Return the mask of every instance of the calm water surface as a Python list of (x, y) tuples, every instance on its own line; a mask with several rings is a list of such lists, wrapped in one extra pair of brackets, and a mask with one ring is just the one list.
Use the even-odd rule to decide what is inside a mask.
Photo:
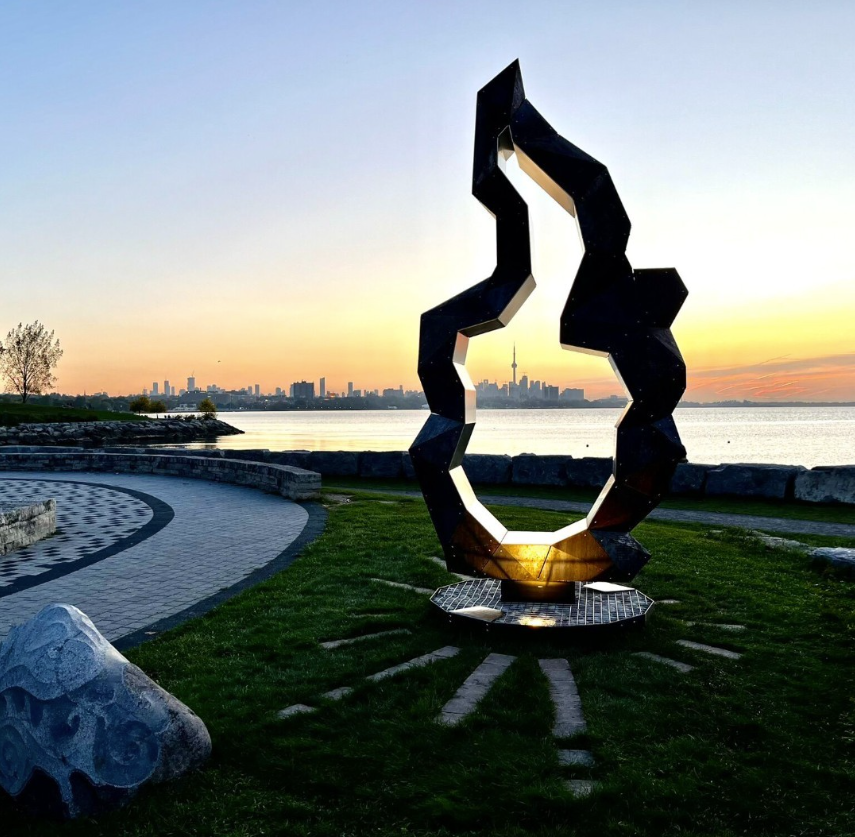
[[(855, 407), (799, 408), (679, 408), (674, 415), (691, 463), (743, 462), (793, 464), (805, 466), (855, 464)], [(224, 412), (220, 417), (246, 433), (242, 436), (223, 437), (214, 447), (245, 449), (250, 448), (328, 450), (407, 450), (428, 415), (427, 411), (390, 410), (386, 411)], [(613, 455), (614, 425), (622, 411), (602, 409), (552, 410), (495, 410), (479, 409), (476, 429), (468, 449), (472, 453), (508, 453), (569, 454), (575, 457)], [(206, 447), (200, 444), (187, 447)]]

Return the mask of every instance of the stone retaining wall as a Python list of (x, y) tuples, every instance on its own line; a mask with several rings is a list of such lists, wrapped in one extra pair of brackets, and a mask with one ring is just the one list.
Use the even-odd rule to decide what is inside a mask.
[(56, 502), (52, 499), (36, 502), (27, 506), (0, 511), (0, 555), (5, 555), (14, 550), (31, 544), (54, 533), (56, 529)]
[(130, 453), (126, 449), (93, 451), (72, 448), (58, 449), (19, 450), (14, 452), (0, 449), (0, 470), (33, 471), (85, 471), (163, 475), (204, 479), (252, 487), (297, 501), (318, 499), (321, 486), (321, 475), (316, 472), (288, 465), (251, 461), (236, 457), (232, 458), (191, 455), (184, 451), (173, 453), (162, 450), (140, 449)]
[[(800, 466), (753, 464), (727, 464), (717, 465), (681, 463), (677, 468), (671, 484), (671, 495), (693, 497), (737, 497), (855, 505), (855, 466), (818, 467), (810, 470)], [(515, 456), (483, 454), (468, 454), (464, 460), (464, 468), (472, 484), (493, 485), (552, 486), (600, 489), (612, 473), (612, 458), (585, 457), (576, 459), (568, 456), (522, 454)], [(309, 469), (327, 477), (414, 479), (415, 475), (407, 452), (303, 451), (273, 451), (258, 449), (242, 450), (183, 451), (184, 454), (212, 458), (237, 458)]]

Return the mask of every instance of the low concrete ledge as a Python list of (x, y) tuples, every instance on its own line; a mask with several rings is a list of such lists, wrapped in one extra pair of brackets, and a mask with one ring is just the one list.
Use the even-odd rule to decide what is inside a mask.
[(174, 454), (160, 450), (156, 452), (136, 453), (81, 450), (61, 451), (52, 449), (36, 452), (20, 452), (10, 453), (0, 450), (0, 470), (31, 471), (85, 471), (165, 475), (204, 479), (251, 487), (298, 501), (318, 499), (321, 487), (321, 475), (315, 472), (285, 465), (263, 463), (215, 456), (192, 455), (184, 452)]
[(12, 509), (0, 510), (0, 556), (5, 555), (16, 549), (24, 547), (55, 533), (56, 529), (56, 503), (53, 498)]

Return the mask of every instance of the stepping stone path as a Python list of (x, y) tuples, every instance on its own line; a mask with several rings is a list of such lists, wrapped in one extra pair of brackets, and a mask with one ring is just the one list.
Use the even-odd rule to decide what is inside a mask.
[(443, 708), (440, 715), (437, 719), (439, 723), (451, 726), (457, 725), (473, 712), (476, 706), (480, 702), (500, 676), (506, 671), (516, 658), (512, 656), (495, 653), (491, 653), (469, 676), (453, 697)]
[(411, 633), (407, 629), (401, 628), (381, 632), (377, 632), (340, 640), (321, 642), (320, 646), (325, 649), (330, 650), (362, 641), (382, 637), (394, 636)]
[(323, 694), (322, 697), (331, 700), (340, 700), (353, 692), (353, 687), (340, 687), (329, 691)]
[(739, 660), (743, 654), (717, 647), (687, 640), (677, 640), (677, 644), (698, 651), (712, 655), (724, 657), (730, 659)]
[(589, 751), (583, 750), (571, 750), (563, 749), (558, 751), (558, 756), (559, 764), (563, 766), (582, 767), (595, 767), (595, 760), (593, 756)]
[(659, 600), (656, 600), (655, 604), (670, 605), (677, 605), (681, 603), (680, 600), (672, 599), (663, 599)]
[(687, 621), (683, 623), (687, 626), (695, 626), (712, 628), (734, 632), (738, 632), (746, 630), (746, 626), (739, 624), (727, 624), (704, 622)]
[(539, 665), (549, 682), (550, 693), (555, 709), (555, 721), (553, 729), (553, 735), (558, 738), (570, 737), (585, 731), (587, 727), (582, 711), (581, 702), (575, 682), (567, 660), (563, 659), (540, 659)]
[(316, 711), (316, 708), (303, 704), (295, 704), (277, 712), (277, 714), (280, 719), (284, 719), (296, 715), (310, 713)]
[(642, 657), (671, 667), (683, 673), (687, 673), (693, 670), (694, 667), (688, 664), (649, 652), (636, 652), (634, 656)]
[(425, 595), (431, 595), (435, 592), (434, 590), (415, 586), (404, 583), (396, 582), (384, 579), (372, 578), (369, 580), (392, 587), (402, 589), (413, 591)]
[(401, 672), (415, 668), (425, 666), (441, 659), (447, 659), (456, 656), (459, 652), (459, 648), (452, 646), (446, 646), (435, 651), (419, 657), (369, 676), (365, 679), (375, 682), (393, 676)]
[(598, 788), (598, 783), (591, 780), (583, 780), (576, 779), (565, 781), (565, 785), (572, 796), (579, 798), (583, 798), (592, 794)]

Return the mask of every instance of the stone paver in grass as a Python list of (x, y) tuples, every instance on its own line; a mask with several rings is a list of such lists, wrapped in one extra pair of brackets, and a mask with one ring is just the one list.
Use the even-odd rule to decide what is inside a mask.
[(563, 766), (580, 767), (591, 767), (595, 766), (595, 760), (592, 754), (586, 750), (582, 750), (560, 749), (558, 753), (559, 764)]
[(677, 640), (677, 644), (681, 645), (688, 648), (708, 654), (727, 658), (737, 660), (741, 658), (742, 654), (737, 652), (732, 651), (718, 647), (686, 640)]
[(365, 678), (370, 681), (378, 681), (395, 675), (401, 672), (415, 668), (425, 666), (442, 659), (447, 659), (456, 656), (459, 652), (459, 648), (452, 646), (445, 646), (435, 651), (415, 658), (411, 660), (384, 670)]
[(407, 628), (399, 628), (386, 631), (372, 633), (345, 639), (329, 641), (319, 643), (322, 648), (330, 650), (362, 641), (383, 637), (394, 636), (411, 633)]
[(311, 713), (317, 711), (316, 708), (303, 704), (297, 703), (277, 712), (277, 716), (281, 719), (285, 719), (297, 715)]
[(677, 605), (681, 604), (680, 600), (672, 599), (663, 599), (659, 600), (655, 600), (655, 604), (670, 605)]
[(574, 779), (565, 781), (565, 786), (574, 798), (583, 798), (589, 796), (598, 789), (598, 782), (590, 780), (584, 780)]
[(491, 688), (496, 679), (501, 676), (515, 660), (515, 656), (491, 653), (469, 676), (451, 699), (443, 708), (437, 720), (438, 723), (453, 726), (463, 721), (475, 708)]
[(27, 549), (26, 573), (0, 572), (0, 641), (13, 625), (25, 622), (49, 603), (66, 602), (82, 609), (110, 643), (144, 631), (161, 630), (160, 620), (180, 621), (203, 603), (209, 608), (230, 590), (279, 565), (287, 548), (298, 538), (309, 520), (309, 513), (300, 505), (254, 489), (194, 479), (131, 474), (87, 473), (1, 472), (0, 483), (8, 495), (51, 490), (58, 501), (58, 518), (66, 530)]
[(377, 578), (370, 578), (371, 581), (383, 584), (391, 587), (413, 591), (425, 595), (432, 595), (435, 591), (432, 589), (424, 588), (404, 583)]
[(539, 666), (548, 679), (550, 693), (555, 709), (555, 720), (553, 728), (553, 736), (560, 738), (569, 737), (585, 731), (587, 727), (582, 710), (581, 702), (573, 675), (566, 659), (539, 659)]
[(683, 673), (687, 673), (693, 670), (694, 667), (688, 664), (649, 652), (635, 652), (634, 656), (645, 658), (671, 667)]
[(685, 621), (684, 624), (688, 626), (693, 626), (713, 628), (733, 632), (740, 632), (746, 630), (746, 625), (707, 622)]
[(322, 697), (331, 700), (340, 700), (353, 692), (353, 687), (339, 687), (323, 693)]

